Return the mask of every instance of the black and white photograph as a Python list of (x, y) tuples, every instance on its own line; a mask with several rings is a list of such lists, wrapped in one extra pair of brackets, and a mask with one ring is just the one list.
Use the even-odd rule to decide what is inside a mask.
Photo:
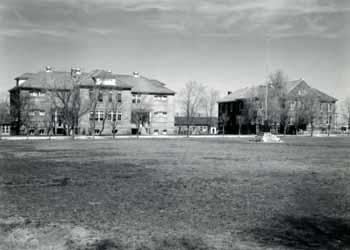
[(350, 0), (0, 0), (0, 175), (0, 250), (350, 250)]

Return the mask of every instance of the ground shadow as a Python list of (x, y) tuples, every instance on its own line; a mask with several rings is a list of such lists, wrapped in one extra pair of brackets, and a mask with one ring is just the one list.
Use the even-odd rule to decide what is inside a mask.
[(252, 230), (252, 236), (259, 242), (268, 245), (284, 246), (299, 249), (327, 249), (331, 250), (340, 249), (346, 249), (350, 248), (350, 221), (337, 218), (330, 218), (324, 217), (320, 218), (316, 217), (299, 217), (287, 216), (280, 218), (275, 218), (271, 224), (264, 228), (257, 228)]

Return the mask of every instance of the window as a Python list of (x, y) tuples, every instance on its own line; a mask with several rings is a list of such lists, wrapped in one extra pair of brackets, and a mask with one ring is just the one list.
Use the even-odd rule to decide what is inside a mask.
[(290, 104), (290, 110), (293, 110), (291, 111), (295, 110), (296, 102), (295, 101), (291, 101)]
[(39, 116), (45, 116), (45, 111), (39, 111)]
[(132, 97), (132, 103), (140, 103), (141, 101), (141, 94), (133, 94)]
[(35, 111), (29, 111), (28, 115), (31, 116), (35, 116)]
[(105, 112), (101, 111), (99, 113), (99, 120), (102, 121), (104, 120), (104, 113)]
[(44, 135), (44, 129), (40, 129), (39, 131), (39, 135)]
[(37, 97), (38, 96), (42, 96), (43, 94), (39, 91), (33, 91), (35, 90), (29, 92), (30, 96)]
[(109, 92), (108, 97), (108, 101), (111, 102), (112, 102), (112, 97), (113, 93), (111, 92)]
[(122, 113), (118, 113), (118, 119), (119, 121), (122, 120)]
[(98, 100), (99, 102), (103, 102), (103, 93), (100, 92), (98, 95)]
[(92, 111), (91, 110), (89, 119), (92, 120), (94, 119), (94, 112)]
[(300, 96), (305, 94), (305, 90), (303, 89), (299, 89), (298, 92), (299, 97)]
[(160, 118), (166, 118), (167, 116), (167, 112), (166, 112), (156, 111), (158, 112), (154, 112), (154, 116)]
[(109, 120), (109, 122), (112, 118), (112, 112), (108, 112), (107, 116), (107, 120)]
[(162, 134), (165, 135), (167, 134), (167, 130), (165, 129), (163, 129)]
[(163, 95), (155, 95), (154, 98), (156, 101), (166, 101), (167, 100), (167, 96)]
[(5, 134), (9, 134), (10, 130), (9, 132), (10, 128), (9, 125), (3, 125), (2, 128), (2, 133)]
[(117, 101), (118, 103), (122, 103), (122, 94), (121, 93), (117, 93)]
[(329, 102), (327, 106), (328, 112), (331, 112), (332, 104), (330, 103)]
[(116, 113), (112, 112), (112, 117), (113, 121), (116, 121)]

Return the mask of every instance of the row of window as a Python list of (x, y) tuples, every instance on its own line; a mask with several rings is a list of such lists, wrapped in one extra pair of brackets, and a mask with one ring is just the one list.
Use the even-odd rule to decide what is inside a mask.
[[(97, 97), (98, 101), (99, 102), (103, 102), (104, 100), (104, 94), (103, 92), (99, 92)], [(115, 97), (117, 102), (120, 103), (122, 103), (122, 95), (121, 93), (117, 93)], [(113, 92), (109, 92), (108, 95), (108, 102), (113, 102)], [(90, 99), (93, 95), (93, 91), (91, 91), (90, 94)]]
[(141, 103), (141, 94), (133, 94), (132, 97), (132, 103)]
[[(330, 103), (320, 103), (319, 106), (320, 111), (323, 112), (325, 110), (327, 110), (327, 112), (332, 112), (332, 104)], [(296, 106), (300, 104), (298, 101), (291, 101), (290, 104), (290, 110), (295, 110)]]
[[(90, 120), (103, 121), (105, 118), (110, 121), (114, 121), (118, 120), (118, 121), (122, 120), (122, 113), (120, 112), (108, 112), (107, 114), (103, 111), (96, 111), (94, 116), (94, 112), (90, 112)], [(107, 117), (104, 116), (107, 115)]]
[(30, 116), (34, 116), (38, 115), (41, 116), (45, 116), (46, 114), (46, 112), (41, 110), (32, 110), (30, 111), (29, 111), (28, 115)]
[(167, 116), (167, 112), (163, 112), (157, 111), (159, 112), (154, 112), (154, 117), (162, 118), (166, 118)]
[[(141, 103), (141, 94), (133, 94), (132, 97), (132, 103)], [(165, 95), (155, 95), (154, 98), (154, 100), (159, 101), (166, 101), (168, 97)]]
[(10, 125), (2, 125), (2, 129), (1, 127), (2, 131), (2, 134), (9, 134), (10, 132)]
[(165, 95), (155, 95), (154, 98), (154, 100), (161, 101), (166, 101), (167, 100), (167, 96)]
[(168, 134), (167, 133), (167, 129), (160, 130), (158, 129), (154, 129), (153, 132), (155, 135), (159, 135), (160, 133), (164, 135)]
[(31, 91), (30, 90), (29, 95), (35, 97), (44, 96), (44, 93), (40, 91), (33, 91), (35, 90)]

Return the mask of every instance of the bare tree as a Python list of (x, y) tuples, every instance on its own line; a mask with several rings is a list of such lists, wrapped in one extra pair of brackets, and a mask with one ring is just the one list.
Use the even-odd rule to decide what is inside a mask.
[(56, 108), (53, 101), (51, 100), (50, 95), (47, 94), (49, 92), (46, 92), (46, 103), (44, 110), (44, 116), (42, 121), (46, 131), (46, 133), (49, 137), (49, 141), (54, 133), (55, 125), (55, 120)]
[(314, 124), (315, 120), (319, 117), (319, 101), (311, 95), (307, 94), (299, 98), (299, 100), (296, 111), (298, 115), (297, 116), (297, 120), (298, 118), (297, 124), (302, 125), (310, 125), (311, 130), (309, 135), (313, 136), (314, 126)]
[(152, 109), (152, 106), (148, 96), (139, 94), (137, 94), (132, 105), (131, 122), (135, 124), (137, 129), (137, 138), (138, 138), (145, 126), (149, 125), (150, 121), (150, 113)]
[(10, 106), (11, 124), (15, 124), (16, 129), (17, 133), (21, 134), (23, 132), (28, 138), (29, 134), (29, 130), (32, 125), (33, 127), (33, 116), (34, 112), (33, 110), (34, 104), (33, 106), (33, 101), (28, 91), (20, 91), (18, 88), (11, 93), (11, 101), (10, 99), (11, 104)]
[(0, 141), (2, 137), (2, 129), (1, 125), (5, 125), (5, 123), (9, 122), (10, 118), (10, 106), (7, 98), (5, 99), (4, 97), (4, 99), (0, 101)]
[(90, 116), (90, 132), (93, 139), (95, 138), (95, 133), (97, 114), (97, 107), (102, 95), (102, 99), (103, 97), (103, 93), (101, 87), (102, 86), (95, 83), (93, 87), (93, 89), (92, 87), (89, 92), (89, 96)]
[(180, 92), (180, 102), (181, 108), (184, 114), (185, 114), (187, 130), (187, 137), (189, 137), (189, 133), (190, 127), (193, 121), (193, 118), (198, 114), (203, 103), (204, 97), (205, 87), (201, 84), (194, 81), (189, 81)]
[(230, 120), (230, 117), (228, 113), (226, 112), (224, 113), (222, 113), (219, 119), (219, 121), (222, 125), (223, 130), (222, 133), (224, 137), (225, 134), (225, 127)]
[(214, 114), (217, 114), (217, 110), (216, 112), (217, 106), (217, 102), (219, 98), (219, 93), (218, 91), (214, 89), (210, 89), (206, 94), (204, 99), (203, 97), (203, 102), (206, 114), (207, 120), (208, 118), (207, 124), (208, 122), (208, 133), (210, 133), (212, 125), (214, 124)]
[(123, 111), (124, 108), (123, 103), (121, 97), (122, 97), (121, 93), (117, 93), (116, 97), (112, 98), (113, 99), (109, 102), (108, 107), (107, 109), (110, 123), (112, 131), (113, 139), (115, 139), (115, 136), (117, 132), (117, 128), (119, 120), (119, 115), (121, 115)]
[(289, 106), (286, 87), (287, 77), (282, 70), (278, 70), (270, 75), (269, 78), (269, 82), (266, 87), (266, 93), (259, 93), (260, 100), (264, 100), (265, 118), (268, 128), (274, 127), (277, 131), (281, 125), (285, 134), (288, 125), (289, 117)]
[(347, 124), (347, 127), (348, 135), (350, 135), (350, 97), (348, 97), (343, 101), (341, 110), (342, 114), (342, 118), (344, 119)]
[(55, 109), (60, 111), (62, 118), (67, 130), (67, 134), (72, 136), (73, 141), (75, 138), (75, 131), (78, 127), (79, 123), (81, 117), (87, 113), (90, 109), (90, 102), (89, 97), (82, 96), (80, 93), (80, 85), (81, 77), (78, 75), (74, 75), (70, 78), (66, 78), (62, 80), (55, 79), (53, 85), (50, 90), (52, 96), (53, 104), (55, 105)]

